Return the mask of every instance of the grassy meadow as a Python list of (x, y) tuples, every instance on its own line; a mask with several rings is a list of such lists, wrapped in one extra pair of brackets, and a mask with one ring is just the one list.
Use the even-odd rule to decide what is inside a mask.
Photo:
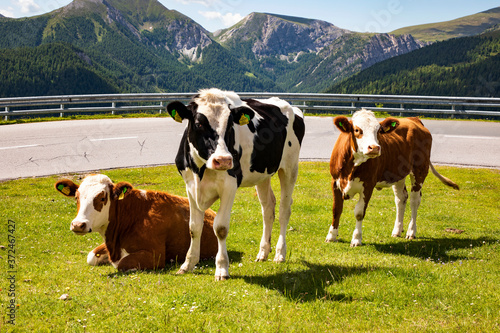
[[(0, 332), (309, 332), (440, 332), (478, 332), (500, 331), (500, 174), (498, 170), (439, 167), (439, 171), (459, 184), (462, 190), (456, 191), (446, 187), (430, 173), (424, 186), (418, 221), (417, 239), (412, 241), (391, 237), (395, 215), (394, 195), (390, 189), (375, 192), (368, 208), (363, 230), (363, 246), (351, 249), (350, 241), (355, 222), (353, 216), (354, 200), (346, 202), (341, 222), (338, 243), (324, 243), (331, 220), (331, 194), (328, 164), (324, 162), (302, 162), (294, 196), (293, 212), (287, 236), (287, 261), (281, 264), (269, 262), (255, 263), (262, 229), (260, 206), (254, 188), (244, 188), (239, 191), (233, 208), (228, 244), (231, 280), (214, 282), (214, 260), (200, 262), (194, 272), (181, 276), (174, 275), (181, 262), (160, 271), (120, 273), (110, 266), (91, 267), (86, 264), (87, 253), (103, 241), (97, 233), (75, 236), (68, 228), (76, 213), (76, 203), (56, 192), (53, 185), (61, 176), (0, 182), (0, 304)], [(165, 190), (174, 194), (185, 195), (184, 184), (174, 165), (162, 167), (112, 170), (105, 171), (115, 182), (128, 181), (138, 188)], [(10, 303), (15, 303), (15, 324), (9, 323)], [(275, 222), (272, 243), (276, 243), (278, 226)], [(279, 185), (276, 176), (273, 185), (279, 199)], [(67, 175), (79, 183), (82, 175)], [(9, 250), (15, 249), (14, 258), (9, 257)], [(64, 294), (69, 295), (65, 301), (59, 298)], [(409, 214), (409, 206), (405, 223), (406, 230)]]

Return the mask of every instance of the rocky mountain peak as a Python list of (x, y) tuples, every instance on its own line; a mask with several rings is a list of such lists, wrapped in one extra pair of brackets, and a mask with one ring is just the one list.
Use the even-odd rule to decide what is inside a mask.
[(199, 61), (202, 56), (202, 50), (213, 42), (208, 31), (188, 17), (174, 10), (169, 10), (156, 0), (73, 0), (70, 4), (54, 12), (60, 18), (98, 14), (108, 25), (125, 27), (134, 36), (142, 42), (166, 49), (173, 53), (177, 53), (191, 61)]
[(217, 38), (220, 43), (231, 43), (236, 40), (253, 42), (252, 50), (257, 57), (276, 55), (280, 55), (287, 56), (292, 53), (296, 53), (306, 51), (313, 52), (317, 52), (339, 37), (350, 32), (347, 30), (339, 28), (332, 24), (324, 21), (279, 15), (264, 13), (252, 13), (246, 17), (239, 23), (233, 27), (219, 34)]
[(395, 56), (402, 55), (427, 45), (427, 43), (417, 40), (412, 36), (408, 34), (400, 35), (398, 36), (385, 33), (381, 34), (375, 34), (366, 45), (361, 56), (363, 61), (362, 69), (367, 68), (378, 62), (391, 58)]

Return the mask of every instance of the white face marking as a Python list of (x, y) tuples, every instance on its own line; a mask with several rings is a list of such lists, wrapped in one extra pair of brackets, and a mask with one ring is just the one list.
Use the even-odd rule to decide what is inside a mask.
[[(207, 119), (211, 127), (218, 135), (215, 152), (212, 153), (206, 161), (200, 157), (197, 151), (192, 146), (192, 156), (196, 163), (199, 167), (204, 164), (210, 169), (215, 169), (226, 170), (232, 168), (232, 156), (225, 142), (225, 134), (227, 129), (229, 117), (231, 112), (228, 105), (229, 102), (234, 103), (237, 102), (232, 100), (236, 97), (227, 95), (228, 93), (216, 89), (202, 90), (199, 97), (195, 101), (198, 105), (197, 112), (204, 115)], [(238, 96), (239, 104), (242, 103)]]
[(381, 152), (377, 136), (378, 132), (380, 128), (380, 124), (374, 116), (373, 112), (364, 109), (354, 113), (352, 120), (353, 128), (356, 141), (358, 147), (356, 152), (354, 152), (355, 164), (357, 166), (361, 164), (370, 158), (379, 157)]
[(71, 230), (78, 234), (84, 234), (93, 231), (99, 232), (103, 237), (109, 221), (110, 194), (109, 185), (113, 183), (111, 181), (106, 175), (93, 175), (85, 178), (79, 187), (76, 195), (79, 203), (79, 207), (77, 215), (71, 223)]

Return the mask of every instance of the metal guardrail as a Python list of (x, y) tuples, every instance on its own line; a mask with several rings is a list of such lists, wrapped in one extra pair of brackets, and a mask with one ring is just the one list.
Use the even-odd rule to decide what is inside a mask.
[[(263, 93), (246, 92), (238, 94), (243, 98), (267, 98), (275, 96), (291, 102), (303, 110), (316, 113), (352, 112), (363, 107), (389, 113), (434, 114), (449, 115), (500, 116), (500, 98), (472, 97), (413, 96), (387, 95), (339, 94), (289, 93)], [(195, 93), (154, 93), (150, 94), (130, 94), (84, 95), (0, 98), (0, 114), (6, 121), (12, 116), (58, 114), (62, 117), (66, 114), (75, 113), (93, 113), (106, 112), (110, 113), (125, 112), (152, 111), (162, 113), (169, 102), (176, 100), (189, 101)]]

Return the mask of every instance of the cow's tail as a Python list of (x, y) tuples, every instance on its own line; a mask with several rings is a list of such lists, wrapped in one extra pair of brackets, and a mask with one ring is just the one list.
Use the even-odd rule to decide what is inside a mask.
[(433, 166), (431, 162), (430, 164), (430, 168), (433, 174), (444, 184), (453, 188), (457, 190), (459, 190), (459, 186), (451, 180), (445, 177), (438, 173), (436, 169)]

